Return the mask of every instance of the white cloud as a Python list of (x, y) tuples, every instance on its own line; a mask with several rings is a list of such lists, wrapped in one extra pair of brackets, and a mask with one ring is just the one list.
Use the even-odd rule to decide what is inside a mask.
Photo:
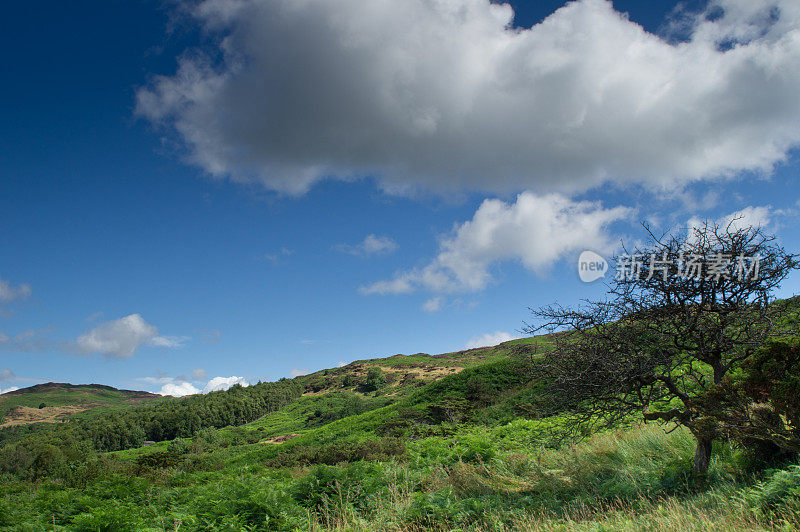
[(421, 272), (417, 271), (413, 271), (400, 274), (390, 280), (379, 281), (367, 286), (362, 287), (358, 290), (363, 294), (404, 294), (413, 293), (416, 289), (415, 285), (420, 283), (422, 276)]
[(271, 262), (274, 264), (278, 264), (282, 258), (290, 256), (294, 253), (294, 251), (283, 246), (279, 251), (264, 254), (263, 259)]
[(85, 322), (86, 321), (91, 323), (96, 321), (103, 316), (103, 312), (95, 312), (86, 318)]
[(362, 242), (356, 245), (342, 244), (335, 246), (335, 249), (344, 253), (361, 256), (383, 255), (393, 253), (398, 247), (395, 241), (386, 236), (377, 236), (373, 234), (368, 234)]
[(17, 334), (12, 337), (4, 333), (0, 333), (0, 349), (4, 350), (20, 352), (38, 352), (47, 350), (54, 347), (54, 343), (47, 336), (53, 331), (48, 328), (43, 329), (30, 329)]
[(724, 217), (720, 220), (720, 224), (727, 227), (730, 223), (733, 230), (749, 227), (760, 227), (765, 230), (771, 225), (773, 213), (771, 206), (750, 206), (730, 214)]
[(2, 389), (0, 389), (0, 395), (10, 392), (15, 391), (20, 389), (20, 388), (16, 386), (13, 386), (8, 388)]
[(422, 306), (423, 310), (430, 312), (436, 312), (441, 310), (443, 303), (443, 299), (440, 295), (427, 300)]
[(525, 191), (517, 197), (515, 203), (509, 204), (497, 199), (487, 199), (480, 206), (471, 220), (454, 229), (453, 233), (441, 241), (438, 255), (426, 266), (397, 274), (393, 279), (374, 283), (360, 289), (363, 294), (392, 294), (409, 293), (419, 288), (435, 292), (479, 291), (493, 280), (489, 269), (494, 263), (504, 260), (519, 260), (527, 268), (539, 274), (568, 253), (583, 249), (607, 250), (613, 245), (606, 231), (609, 224), (629, 217), (634, 213), (631, 209), (620, 207), (605, 209), (598, 203), (582, 201), (577, 202), (556, 194), (540, 196)]
[(497, 331), (493, 333), (487, 333), (481, 336), (474, 336), (464, 347), (464, 349), (469, 349), (483, 347), (494, 346), (507, 341), (520, 338), (520, 336), (510, 334), (510, 333), (502, 331)]
[(377, 3), (358, 0), (205, 0), (191, 11), (219, 51), (192, 50), (182, 55), (175, 75), (155, 77), (137, 93), (137, 114), (175, 129), (187, 146), (191, 162), (216, 177), (261, 184), (270, 189), (300, 194), (325, 177), (348, 179), (375, 174), (387, 189), (400, 191), (417, 188), (504, 191), (531, 189), (583, 190), (607, 181), (668, 186), (747, 170), (768, 171), (800, 142), (800, 37), (800, 4), (795, 0), (710, 0), (706, 12), (683, 18), (684, 43), (648, 33), (604, 0), (572, 1), (529, 30), (512, 28), (513, 8), (484, 0), (385, 0)]
[(14, 286), (0, 278), (0, 303), (9, 303), (16, 300), (25, 300), (31, 295), (32, 291), (30, 285), (24, 284)]
[(0, 382), (15, 380), (16, 376), (14, 372), (7, 368), (5, 368), (0, 371)]
[[(768, 231), (773, 224), (773, 218), (777, 215), (785, 214), (781, 211), (775, 211), (769, 206), (749, 206), (737, 211), (720, 217), (715, 222), (723, 229), (729, 227), (733, 231), (749, 227), (759, 227)], [(703, 223), (702, 219), (698, 217), (692, 217), (687, 221), (689, 239), (694, 240), (695, 235), (694, 231), (702, 227)]]
[[(153, 384), (161, 385), (161, 389), (157, 393), (161, 395), (171, 395), (177, 397), (194, 394), (204, 394), (216, 391), (223, 391), (228, 389), (235, 384), (239, 384), (243, 386), (248, 386), (249, 382), (244, 378), (235, 376), (225, 377), (218, 376), (208, 380), (204, 387), (200, 388), (187, 380), (187, 376), (181, 375), (177, 377), (144, 377), (139, 380)], [(191, 372), (191, 378), (194, 382), (206, 379), (206, 371), (202, 368), (197, 368)]]
[(338, 362), (337, 367), (343, 367), (347, 365), (347, 364), (348, 363), (343, 360), (342, 360)]
[(77, 338), (75, 345), (76, 350), (82, 354), (100, 354), (108, 358), (119, 359), (131, 357), (139, 347), (146, 344), (150, 346), (171, 348), (180, 346), (185, 339), (184, 337), (176, 337), (158, 336), (158, 328), (146, 322), (139, 314), (133, 314), (116, 320), (103, 323)]
[(201, 331), (201, 338), (204, 343), (217, 343), (221, 338), (221, 331), (217, 329), (209, 329)]
[(307, 368), (298, 368), (294, 367), (290, 372), (290, 376), (292, 377), (296, 377), (306, 375), (310, 372)]
[(232, 376), (230, 377), (215, 377), (210, 380), (209, 381), (204, 388), (202, 393), (207, 393), (215, 391), (227, 390), (235, 384), (239, 384), (245, 387), (249, 385), (248, 381), (242, 377)]
[(179, 397), (201, 393), (200, 389), (199, 389), (190, 383), (185, 381), (183, 382), (165, 384), (157, 393), (160, 395), (169, 395)]
[(155, 347), (173, 348), (182, 347), (189, 338), (184, 336), (157, 336), (148, 341), (148, 345)]

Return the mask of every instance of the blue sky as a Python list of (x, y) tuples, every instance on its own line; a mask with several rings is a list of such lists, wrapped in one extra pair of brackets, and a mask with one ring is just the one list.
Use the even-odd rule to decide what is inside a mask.
[[(603, 285), (580, 283), (574, 266), (583, 248), (612, 253), (620, 241), (636, 242), (643, 219), (663, 229), (685, 226), (693, 217), (716, 219), (738, 212), (774, 231), (789, 250), (798, 250), (800, 107), (800, 9), (791, 1), (656, 2), (584, 0), (561, 9), (563, 1), (519, 2), (493, 7), (487, 2), (312, 0), (301, 3), (217, 0), (198, 3), (104, 2), (14, 4), (0, 23), (4, 74), (0, 93), (0, 391), (46, 381), (104, 384), (178, 394), (298, 374), (366, 357), (445, 352), (517, 335), (529, 307), (602, 295)], [(780, 295), (796, 294), (799, 280), (791, 277)]]

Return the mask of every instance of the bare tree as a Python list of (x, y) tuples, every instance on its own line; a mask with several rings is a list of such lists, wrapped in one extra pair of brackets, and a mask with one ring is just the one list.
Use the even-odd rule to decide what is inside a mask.
[(789, 332), (785, 305), (774, 304), (774, 291), (791, 270), (798, 267), (796, 256), (788, 253), (758, 227), (737, 228), (738, 219), (724, 226), (710, 221), (679, 234), (656, 235), (646, 226), (651, 242), (616, 257), (617, 271), (605, 301), (586, 301), (576, 309), (556, 305), (531, 310), (537, 321), (524, 327), (527, 333), (555, 332), (555, 347), (540, 363), (549, 383), (549, 398), (563, 410), (572, 413), (582, 430), (611, 426), (640, 412), (644, 419), (686, 426), (697, 440), (693, 471), (704, 474), (709, 467), (713, 441), (724, 435), (727, 418), (742, 423), (741, 415), (722, 414), (720, 396), (732, 397), (724, 392), (731, 373), (754, 354), (766, 340)]

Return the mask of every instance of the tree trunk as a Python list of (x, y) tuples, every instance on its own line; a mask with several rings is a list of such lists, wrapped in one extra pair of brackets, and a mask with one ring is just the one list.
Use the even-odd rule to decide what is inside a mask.
[(705, 438), (697, 437), (697, 446), (693, 464), (693, 472), (696, 474), (705, 474), (709, 469), (713, 440)]

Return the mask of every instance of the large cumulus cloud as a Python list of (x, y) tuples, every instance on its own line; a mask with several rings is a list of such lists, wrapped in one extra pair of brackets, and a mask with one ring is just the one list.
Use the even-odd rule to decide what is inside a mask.
[(175, 74), (155, 77), (137, 93), (137, 113), (178, 132), (191, 161), (212, 175), (300, 194), (320, 179), (374, 176), (388, 189), (470, 189), (496, 192), (527, 189), (577, 191), (608, 181), (669, 186), (746, 171), (769, 171), (800, 139), (800, 4), (794, 0), (713, 0), (706, 13), (683, 18), (686, 39), (678, 43), (647, 32), (603, 0), (571, 2), (529, 30), (512, 28), (513, 9), (484, 0), (270, 0), (205, 0), (191, 11), (218, 48), (214, 55), (191, 49), (181, 57)]

